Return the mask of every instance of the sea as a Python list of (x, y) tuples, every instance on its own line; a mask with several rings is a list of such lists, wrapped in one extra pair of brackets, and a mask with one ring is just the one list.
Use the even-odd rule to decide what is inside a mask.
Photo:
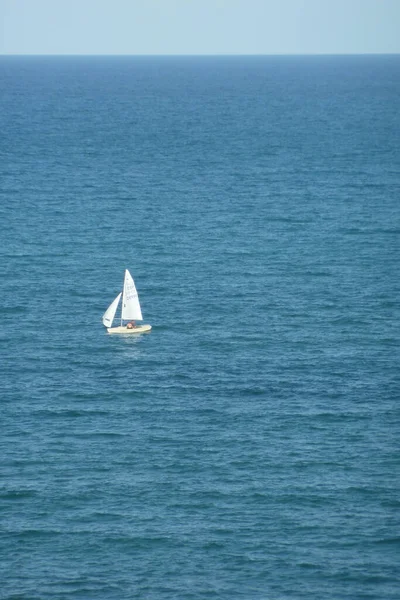
[[(0, 265), (1, 279), (0, 515), (0, 599), (5, 600), (391, 600), (400, 599), (400, 376), (400, 207), (400, 55), (354, 56), (0, 56)], [(122, 287), (125, 268), (129, 269), (136, 283), (145, 322), (153, 327), (147, 335), (108, 335), (101, 317)]]

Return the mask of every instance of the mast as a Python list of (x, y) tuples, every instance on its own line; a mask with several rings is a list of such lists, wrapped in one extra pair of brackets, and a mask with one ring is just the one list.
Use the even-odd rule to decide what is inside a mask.
[(123, 323), (122, 314), (123, 310), (124, 296), (125, 280), (125, 276), (124, 274), (124, 279), (122, 293), (121, 311), (120, 327), (121, 326), (122, 328), (122, 321)]

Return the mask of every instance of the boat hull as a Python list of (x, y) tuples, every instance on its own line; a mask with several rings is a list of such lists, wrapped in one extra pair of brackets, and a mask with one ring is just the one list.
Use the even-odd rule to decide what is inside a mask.
[(107, 332), (110, 334), (139, 334), (147, 332), (149, 332), (152, 328), (150, 325), (146, 324), (138, 326), (137, 326), (133, 328), (129, 329), (125, 326), (120, 326), (111, 328), (107, 328)]

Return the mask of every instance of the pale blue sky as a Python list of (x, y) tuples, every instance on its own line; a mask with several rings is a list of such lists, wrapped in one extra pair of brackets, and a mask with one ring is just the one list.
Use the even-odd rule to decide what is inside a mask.
[(0, 54), (281, 54), (400, 53), (400, 0), (0, 0)]

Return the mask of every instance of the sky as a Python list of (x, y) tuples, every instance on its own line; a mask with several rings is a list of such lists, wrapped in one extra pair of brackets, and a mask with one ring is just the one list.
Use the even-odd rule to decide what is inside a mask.
[(167, 55), (276, 54), (339, 54), (400, 53), (400, 0), (0, 0), (0, 55), (24, 54)]

